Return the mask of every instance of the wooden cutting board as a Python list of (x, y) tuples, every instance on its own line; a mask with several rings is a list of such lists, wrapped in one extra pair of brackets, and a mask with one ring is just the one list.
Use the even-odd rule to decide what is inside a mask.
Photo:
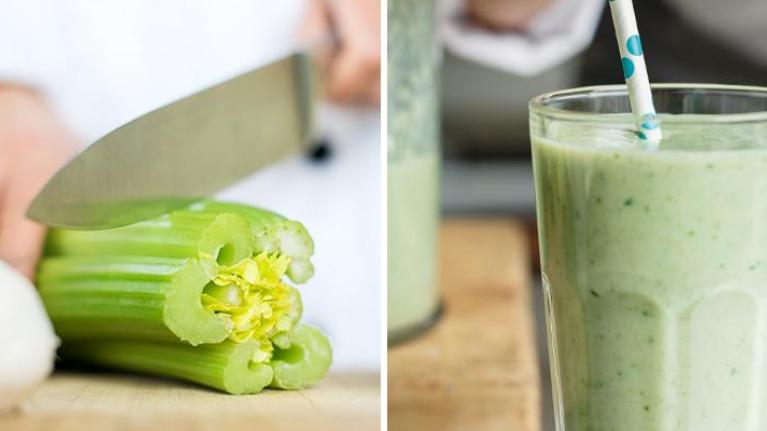
[(266, 390), (258, 395), (234, 396), (175, 381), (122, 374), (87, 374), (75, 372), (57, 372), (17, 411), (0, 417), (0, 430), (7, 431), (199, 431), (346, 430), (376, 430), (380, 428), (380, 401), (379, 377), (377, 373), (331, 374), (317, 386), (303, 391), (288, 391)]
[(466, 220), (449, 220), (443, 224), (440, 241), (440, 283), (444, 312), (436, 326), (418, 338), (390, 347), (388, 354), (388, 424), (391, 431), (426, 430), (487, 430), (538, 431), (540, 427), (540, 393), (531, 305), (531, 275), (528, 235), (523, 225), (507, 220), (470, 219)]

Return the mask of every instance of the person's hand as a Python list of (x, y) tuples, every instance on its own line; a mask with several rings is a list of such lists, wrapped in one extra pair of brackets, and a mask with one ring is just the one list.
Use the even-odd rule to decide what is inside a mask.
[(361, 103), (377, 105), (380, 99), (380, 2), (376, 0), (309, 0), (300, 33), (302, 38), (309, 41), (325, 38), (329, 38), (331, 34), (335, 34), (338, 46), (331, 50), (328, 58), (324, 59), (327, 67), (326, 91), (329, 99), (335, 102), (349, 104)]
[(44, 227), (25, 218), (27, 206), (44, 184), (75, 148), (73, 137), (57, 119), (40, 96), (31, 90), (0, 83), (0, 258), (32, 280), (40, 253), (45, 233)]
[(470, 18), (483, 26), (496, 31), (516, 31), (524, 29), (529, 23), (533, 17), (547, 7), (553, 0), (466, 0), (466, 11)]

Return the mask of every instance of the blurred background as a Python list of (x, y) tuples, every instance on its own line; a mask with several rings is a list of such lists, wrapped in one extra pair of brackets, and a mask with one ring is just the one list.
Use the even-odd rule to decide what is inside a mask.
[[(298, 35), (303, 33), (309, 1), (300, 0), (264, 1), (237, 0), (223, 2), (143, 1), (32, 0), (23, 2), (2, 0), (0, 4), (0, 87), (27, 87), (47, 100), (64, 126), (72, 132), (79, 149), (124, 123), (148, 111), (287, 54), (303, 44)], [(378, 109), (372, 107), (323, 105), (320, 112), (318, 143), (312, 154), (287, 160), (263, 171), (221, 193), (220, 197), (268, 208), (304, 223), (316, 242), (316, 277), (301, 287), (306, 321), (326, 331), (334, 348), (334, 370), (378, 370), (380, 350), (379, 323), (379, 258), (380, 254), (379, 221), (380, 126)], [(377, 65), (371, 83), (378, 90)]]
[[(449, 0), (440, 3), (440, 21), (445, 49), (440, 75), (443, 155), (442, 208), (447, 213), (513, 213), (533, 217), (534, 197), (528, 135), (528, 100), (538, 94), (577, 86), (624, 83), (607, 2), (586, 0), (528, 1), (506, 2), (540, 4), (540, 12), (525, 24), (525, 30), (493, 31), (465, 18), (464, 2)], [(761, 0), (643, 0), (634, 2), (651, 82), (675, 82), (767, 85), (767, 3)], [(515, 44), (526, 45), (525, 49), (515, 49)], [(561, 38), (566, 47), (555, 46)]]

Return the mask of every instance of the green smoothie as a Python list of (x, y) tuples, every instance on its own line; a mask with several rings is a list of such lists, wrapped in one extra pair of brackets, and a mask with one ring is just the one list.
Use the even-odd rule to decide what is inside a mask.
[(388, 288), (388, 327), (391, 334), (415, 327), (422, 323), (434, 313), (437, 305), (436, 259), (438, 208), (437, 190), (439, 159), (436, 153), (409, 158), (390, 165), (388, 169)]
[(644, 150), (632, 131), (632, 119), (622, 114), (604, 115), (604, 123), (552, 120), (544, 124), (533, 121), (532, 140), (543, 278), (547, 299), (552, 370), (560, 431), (754, 431), (767, 429), (767, 126), (762, 122), (726, 123), (714, 116), (661, 116), (664, 139), (658, 151)]
[(388, 330), (390, 340), (398, 340), (415, 333), (426, 326), (437, 309), (436, 252), (439, 215), (438, 188), (440, 158), (438, 148), (438, 50), (434, 33), (434, 2), (430, 0), (389, 0), (388, 7), (388, 204)]

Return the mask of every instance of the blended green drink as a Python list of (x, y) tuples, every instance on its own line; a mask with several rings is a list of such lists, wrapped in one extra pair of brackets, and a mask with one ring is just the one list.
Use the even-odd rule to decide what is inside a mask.
[(434, 35), (434, 2), (430, 0), (391, 0), (388, 4), (388, 280), (388, 338), (395, 341), (416, 333), (427, 325), (437, 309), (436, 253), (439, 215), (438, 188), (440, 158), (438, 149), (437, 44)]
[(645, 150), (635, 134), (624, 87), (601, 87), (566, 91), (537, 98), (531, 102), (531, 130), (541, 251), (558, 431), (754, 431), (767, 429), (767, 89), (734, 86), (656, 86), (653, 91), (664, 137), (658, 150)]

